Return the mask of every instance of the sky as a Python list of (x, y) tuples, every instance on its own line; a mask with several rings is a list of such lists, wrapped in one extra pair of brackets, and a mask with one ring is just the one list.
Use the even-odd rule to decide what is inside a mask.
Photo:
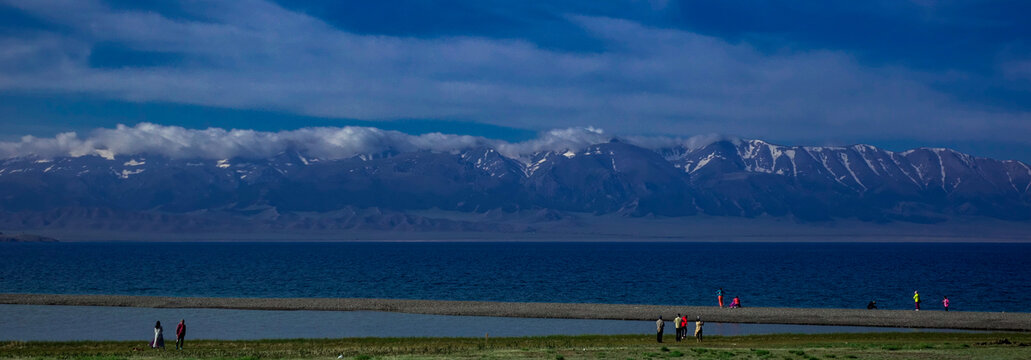
[[(268, 1), (0, 0), (0, 141), (16, 141), (26, 134), (58, 141), (58, 133), (108, 133), (122, 124), (136, 128), (240, 129), (288, 133), (311, 127), (368, 126), (418, 135), (434, 132), (516, 141), (545, 138), (554, 129), (604, 129), (605, 134), (632, 136), (739, 136), (788, 145), (842, 145), (865, 143), (897, 151), (920, 146), (947, 147), (980, 156), (1031, 161), (1031, 25), (1031, 2), (1023, 1), (666, 1), (343, 1)], [(456, 136), (436, 140), (457, 141), (468, 138)]]

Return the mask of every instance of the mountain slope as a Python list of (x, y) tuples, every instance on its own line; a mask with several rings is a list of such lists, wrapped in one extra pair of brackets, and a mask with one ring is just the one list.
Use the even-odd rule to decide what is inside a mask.
[[(149, 227), (172, 231), (214, 228), (229, 231), (241, 228), (347, 230), (360, 229), (423, 231), (533, 231), (535, 221), (569, 221), (565, 213), (615, 214), (628, 217), (708, 215), (742, 217), (773, 216), (809, 221), (848, 219), (933, 223), (959, 217), (984, 217), (1015, 221), (1031, 221), (1031, 167), (1021, 162), (979, 158), (946, 149), (917, 149), (895, 153), (866, 145), (843, 147), (780, 146), (757, 140), (718, 140), (696, 147), (677, 146), (653, 150), (617, 140), (558, 151), (541, 151), (511, 158), (485, 144), (458, 151), (388, 151), (335, 159), (321, 159), (301, 150), (289, 150), (267, 158), (201, 159), (145, 154), (43, 158), (25, 157), (0, 160), (0, 226), (6, 228)], [(458, 220), (412, 215), (412, 211), (433, 210), (492, 215)], [(525, 222), (515, 225), (505, 219), (516, 217)]]

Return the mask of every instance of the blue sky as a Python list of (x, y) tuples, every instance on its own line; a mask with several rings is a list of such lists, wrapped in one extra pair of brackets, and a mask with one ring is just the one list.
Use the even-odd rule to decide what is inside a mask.
[(548, 129), (594, 126), (610, 134), (689, 136), (703, 134), (724, 134), (797, 145), (833, 145), (867, 143), (897, 150), (919, 146), (944, 146), (984, 156), (1031, 161), (1031, 43), (1030, 3), (1023, 1), (830, 1), (808, 2), (752, 1), (351, 1), (198, 1), (0, 0), (0, 141), (28, 134), (43, 136), (147, 122), (191, 128), (222, 127), (273, 131), (314, 126), (361, 125), (419, 133), (437, 131), (522, 141)]

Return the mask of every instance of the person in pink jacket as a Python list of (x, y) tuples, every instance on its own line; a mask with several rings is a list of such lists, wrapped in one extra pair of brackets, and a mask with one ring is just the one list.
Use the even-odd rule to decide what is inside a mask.
[(947, 296), (944, 296), (942, 303), (943, 303), (943, 306), (946, 312), (949, 311), (950, 301)]
[(185, 320), (183, 318), (177, 326), (176, 331), (176, 350), (182, 350), (184, 345), (184, 340), (186, 332)]

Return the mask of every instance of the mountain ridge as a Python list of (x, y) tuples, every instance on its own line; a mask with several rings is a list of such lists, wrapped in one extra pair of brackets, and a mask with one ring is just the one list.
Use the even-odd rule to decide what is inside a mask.
[[(415, 231), (532, 232), (542, 228), (538, 223), (567, 221), (571, 214), (616, 215), (626, 217), (680, 217), (701, 215), (752, 218), (763, 216), (788, 218), (805, 223), (852, 219), (873, 223), (904, 222), (933, 224), (956, 218), (988, 218), (1022, 222), (1031, 221), (1031, 167), (1021, 161), (976, 157), (945, 148), (923, 148), (894, 152), (862, 144), (838, 147), (789, 146), (748, 139), (720, 139), (695, 146), (676, 145), (648, 148), (617, 138), (584, 146), (536, 151), (520, 156), (505, 155), (498, 147), (483, 144), (445, 151), (388, 149), (328, 160), (299, 149), (288, 149), (270, 157), (213, 159), (193, 157), (177, 158), (150, 153), (118, 154), (111, 152), (49, 158), (25, 156), (0, 160), (0, 228), (97, 227), (128, 229), (133, 221), (167, 231), (181, 231), (182, 227), (158, 225), (181, 221), (201, 229), (227, 230), (257, 226), (262, 229)], [(496, 215), (463, 221), (412, 214), (426, 209)], [(113, 226), (111, 218), (125, 219), (126, 224)]]

